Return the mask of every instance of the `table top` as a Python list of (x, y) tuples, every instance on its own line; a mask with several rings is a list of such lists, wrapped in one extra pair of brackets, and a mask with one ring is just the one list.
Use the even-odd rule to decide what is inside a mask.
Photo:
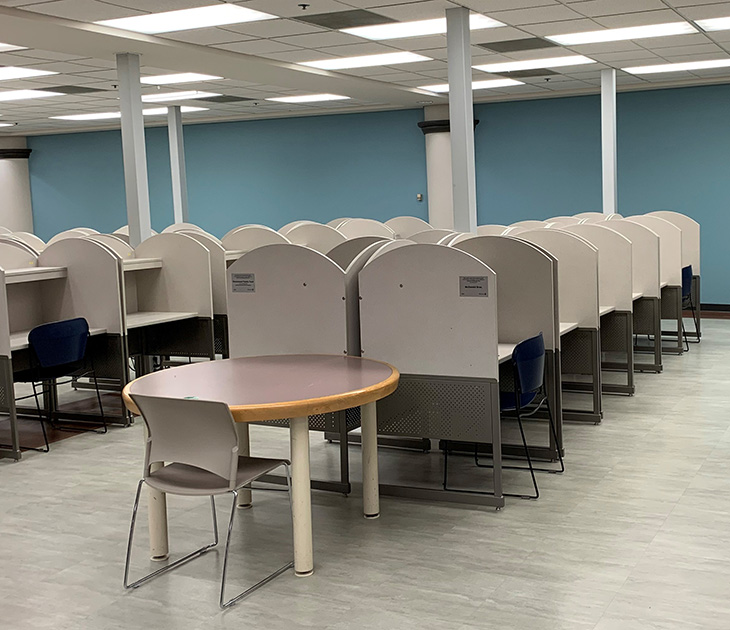
[(125, 404), (132, 413), (139, 413), (130, 396), (135, 394), (176, 398), (193, 398), (226, 402), (236, 422), (249, 422), (305, 416), (337, 411), (379, 400), (392, 393), (398, 385), (400, 373), (389, 364), (369, 359), (335, 355), (278, 355), (241, 358), (202, 362), (159, 371), (136, 379), (124, 387), (123, 396)]
[(501, 364), (508, 361), (512, 358), (512, 354), (517, 344), (507, 343), (498, 343), (498, 363)]

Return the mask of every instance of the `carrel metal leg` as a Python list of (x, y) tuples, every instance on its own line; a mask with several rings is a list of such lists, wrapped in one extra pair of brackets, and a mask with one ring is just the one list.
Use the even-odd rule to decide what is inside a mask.
[(619, 372), (626, 375), (626, 384), (620, 384), (602, 382), (602, 392), (612, 394), (624, 394), (633, 395), (635, 391), (634, 377), (633, 320), (633, 315), (631, 311), (615, 311), (601, 317), (600, 323), (601, 343), (601, 352), (605, 357), (609, 352), (625, 356), (625, 361), (616, 361), (602, 360), (601, 366), (604, 371)]

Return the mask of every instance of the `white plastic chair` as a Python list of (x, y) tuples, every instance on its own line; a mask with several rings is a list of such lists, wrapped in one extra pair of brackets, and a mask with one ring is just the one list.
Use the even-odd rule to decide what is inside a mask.
[[(293, 566), (293, 560), (251, 587), (226, 601), (225, 596), (225, 584), (231, 535), (237, 500), (238, 490), (281, 466), (285, 468), (291, 508), (291, 488), (289, 464), (288, 460), (240, 456), (235, 422), (227, 405), (220, 402), (133, 395), (132, 399), (141, 413), (148, 431), (143, 476), (137, 487), (131, 522), (125, 563), (124, 586), (128, 589), (135, 588), (156, 577), (201, 556), (219, 543), (214, 496), (231, 492), (233, 497), (222, 570), (219, 603), (221, 608), (229, 607)], [(198, 549), (178, 560), (129, 584), (129, 569), (137, 511), (143, 483), (163, 493), (191, 496), (210, 496), (213, 516), (214, 542)], [(154, 463), (165, 463), (162, 467), (153, 471), (150, 467)]]

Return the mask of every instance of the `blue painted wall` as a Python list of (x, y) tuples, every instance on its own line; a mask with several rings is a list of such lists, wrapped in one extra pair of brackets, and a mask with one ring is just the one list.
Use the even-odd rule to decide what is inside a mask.
[[(191, 220), (217, 235), (243, 223), (262, 223), (276, 227), (301, 217), (325, 222), (339, 216), (366, 216), (382, 220), (404, 213), (426, 218), (428, 204), (416, 202), (416, 193), (426, 193), (424, 140), (416, 124), (422, 117), (420, 110), (186, 126), (185, 135)], [(723, 240), (729, 229), (730, 178), (726, 175), (730, 158), (730, 85), (618, 94), (619, 210), (625, 215), (665, 208), (687, 213), (702, 224), (703, 252), (703, 302), (730, 304), (730, 276), (725, 273), (727, 244)], [(601, 209), (599, 99), (594, 96), (477, 105), (476, 145), (479, 223), (504, 223)], [(97, 132), (29, 138), (31, 182), (36, 232), (44, 239), (63, 229), (83, 225), (107, 232), (126, 222), (119, 132)], [(160, 230), (173, 220), (166, 130), (157, 128), (146, 131), (153, 227)]]
[[(185, 134), (190, 220), (218, 236), (243, 223), (260, 223), (276, 227), (302, 217), (323, 222), (342, 216), (361, 216), (384, 220), (404, 213), (427, 218), (427, 204), (416, 202), (417, 193), (426, 194), (425, 143), (417, 124), (422, 118), (421, 111), (408, 111), (196, 125), (185, 126)], [(84, 225), (108, 232), (126, 223), (120, 132), (112, 131), (29, 137), (31, 182), (36, 233), (44, 240), (61, 230)], [(170, 224), (173, 218), (167, 133), (164, 128), (149, 128), (146, 133), (152, 227), (159, 230)]]

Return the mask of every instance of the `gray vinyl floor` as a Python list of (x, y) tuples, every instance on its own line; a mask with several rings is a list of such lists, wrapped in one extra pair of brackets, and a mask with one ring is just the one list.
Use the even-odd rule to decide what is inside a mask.
[[(382, 518), (368, 522), (361, 517), (359, 490), (349, 497), (321, 492), (313, 493), (316, 574), (306, 579), (287, 573), (226, 613), (217, 609), (217, 587), (222, 551), (215, 551), (130, 593), (121, 588), (123, 559), (134, 487), (141, 471), (142, 431), (139, 424), (104, 435), (87, 434), (52, 445), (51, 454), (29, 453), (18, 463), (0, 460), (0, 627), (10, 629), (41, 628), (106, 630), (227, 628), (344, 630), (358, 628), (468, 630), (476, 627), (512, 630), (728, 630), (730, 620), (730, 321), (705, 321), (703, 342), (682, 357), (666, 356), (662, 375), (638, 375), (636, 397), (604, 396), (605, 418), (601, 425), (566, 425), (567, 473), (562, 476), (541, 474), (539, 502), (511, 499), (503, 511), (381, 498)], [(292, 552), (285, 493), (261, 490), (254, 493), (255, 508), (237, 513), (230, 586), (242, 588), (285, 562)], [(205, 500), (171, 498), (169, 507), (171, 551), (177, 557), (212, 538), (209, 507)], [(380, 449), (381, 478), (438, 481), (442, 463), (438, 454), (405, 453)], [(337, 477), (338, 447), (311, 433), (313, 475)], [(287, 454), (286, 430), (258, 427), (251, 432), (255, 455)], [(147, 557), (146, 509), (143, 505), (133, 561), (136, 575), (152, 566)], [(464, 457), (454, 462), (456, 473), (477, 483), (490, 472), (473, 470)], [(506, 473), (505, 486), (528, 489), (524, 473)], [(354, 480), (359, 476), (359, 447), (350, 447)], [(227, 496), (218, 502), (222, 530), (230, 505)]]

